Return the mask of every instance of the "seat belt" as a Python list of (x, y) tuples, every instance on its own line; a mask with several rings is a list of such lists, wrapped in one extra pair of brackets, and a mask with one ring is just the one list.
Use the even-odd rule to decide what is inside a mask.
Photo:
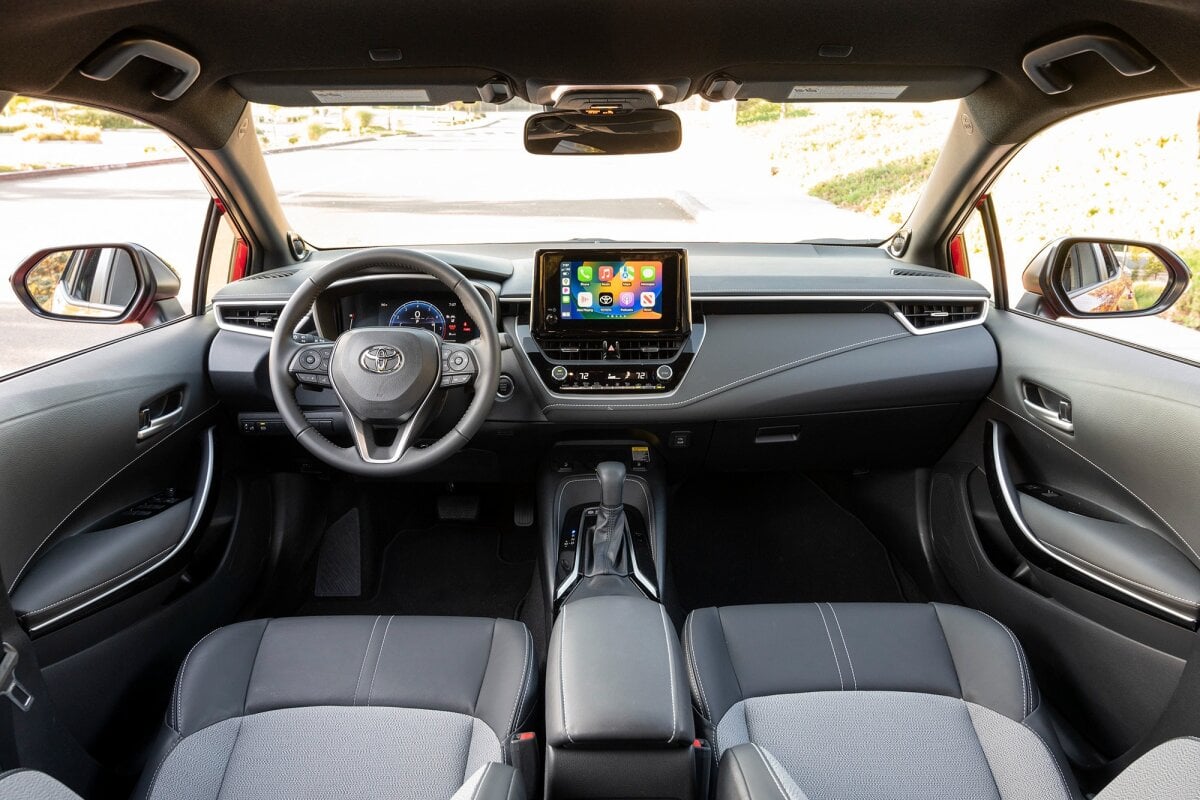
[[(40, 669), (33, 643), (14, 612), (7, 590), (0, 590), (0, 772), (18, 768), (33, 769), (49, 774), (85, 797), (101, 778), (101, 768), (57, 717)], [(0, 572), (0, 589), (7, 586)]]

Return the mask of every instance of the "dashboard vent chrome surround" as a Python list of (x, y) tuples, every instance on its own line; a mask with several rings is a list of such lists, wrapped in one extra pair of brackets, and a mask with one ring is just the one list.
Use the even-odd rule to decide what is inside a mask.
[(610, 339), (600, 338), (543, 341), (538, 344), (547, 358), (558, 361), (670, 361), (678, 355), (685, 343), (681, 337), (668, 337), (624, 339), (614, 337)]
[(899, 321), (914, 334), (932, 333), (981, 324), (986, 316), (988, 305), (987, 300), (970, 300), (954, 302), (934, 301), (906, 301), (895, 301), (888, 304)]
[(214, 310), (218, 326), (223, 329), (268, 337), (272, 336), (275, 326), (284, 304), (280, 303), (267, 303), (252, 301), (214, 304)]

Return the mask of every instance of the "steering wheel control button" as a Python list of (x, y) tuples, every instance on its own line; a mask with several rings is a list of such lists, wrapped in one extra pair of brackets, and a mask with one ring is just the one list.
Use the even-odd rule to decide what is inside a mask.
[(553, 367), (550, 374), (552, 379), (559, 382), (565, 381), (569, 374), (567, 368), (561, 365), (558, 365)]
[(448, 365), (451, 370), (457, 372), (465, 370), (469, 363), (469, 356), (465, 353), (461, 351), (455, 351), (450, 356), (448, 360)]
[(674, 374), (674, 370), (670, 365), (662, 364), (656, 370), (655, 374), (658, 380), (664, 382), (670, 381)]
[(303, 368), (311, 370), (319, 367), (321, 360), (320, 354), (312, 350), (304, 351), (300, 356), (300, 363)]

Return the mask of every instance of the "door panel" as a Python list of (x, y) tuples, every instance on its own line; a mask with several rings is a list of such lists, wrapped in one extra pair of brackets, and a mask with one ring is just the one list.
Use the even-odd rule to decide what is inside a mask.
[(211, 318), (188, 318), (0, 382), (0, 459), (6, 466), (0, 474), (0, 518), (5, 519), (5, 536), (0, 538), (0, 566), (16, 607), (33, 633), (91, 609), (153, 568), (166, 567), (168, 560), (199, 525), (211, 495), (215, 458), (211, 419), (216, 403), (204, 370), (206, 351), (216, 330)]
[(970, 425), (935, 473), (931, 495), (931, 536), (936, 557), (958, 595), (1011, 625), (1024, 642), (1047, 696), (1091, 749), (1077, 758), (1115, 759), (1147, 737), (1174, 697), (1197, 638), (1194, 625), (1200, 605), (1200, 494), (1194, 489), (1200, 465), (1200, 368), (1020, 314), (995, 310), (986, 323), (1000, 350), (999, 378)]

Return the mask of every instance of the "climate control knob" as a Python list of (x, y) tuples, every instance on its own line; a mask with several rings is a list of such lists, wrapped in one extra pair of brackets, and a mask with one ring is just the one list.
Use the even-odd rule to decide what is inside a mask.
[(568, 371), (566, 367), (559, 365), (553, 367), (550, 374), (555, 381), (562, 382), (568, 377)]
[(655, 374), (659, 381), (665, 382), (670, 380), (674, 374), (673, 368), (670, 365), (662, 364), (656, 370)]

